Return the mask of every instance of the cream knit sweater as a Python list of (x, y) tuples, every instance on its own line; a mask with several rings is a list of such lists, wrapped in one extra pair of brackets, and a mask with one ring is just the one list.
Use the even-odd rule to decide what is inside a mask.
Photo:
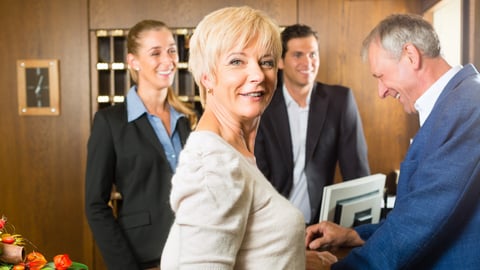
[(192, 132), (180, 156), (180, 161), (172, 181), (172, 188), (170, 202), (176, 217), (163, 251), (161, 266), (161, 270), (178, 269), (270, 269), (279, 270), (284, 269), (301, 270), (305, 269), (305, 249), (304, 245), (305, 227), (302, 214), (274, 189), (257, 168), (254, 160), (247, 159), (216, 134), (206, 131)]

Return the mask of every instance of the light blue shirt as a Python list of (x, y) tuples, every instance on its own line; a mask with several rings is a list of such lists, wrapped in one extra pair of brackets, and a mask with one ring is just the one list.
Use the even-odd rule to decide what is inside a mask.
[(306, 107), (302, 108), (295, 102), (284, 85), (283, 88), (283, 92), (287, 108), (292, 145), (294, 166), (293, 179), (293, 186), (289, 198), (290, 202), (295, 206), (303, 213), (306, 223), (309, 223), (311, 218), (311, 209), (306, 176), (305, 171), (306, 147), (306, 140), (308, 124), (308, 119), (311, 89), (309, 93), (307, 94)]
[(178, 119), (185, 116), (181, 113), (180, 113), (170, 106), (170, 123), (172, 134), (169, 136), (165, 127), (160, 118), (148, 112), (144, 104), (138, 95), (136, 84), (130, 88), (126, 98), (128, 122), (131, 122), (146, 114), (149, 121), (154, 130), (157, 137), (163, 147), (167, 159), (173, 172), (175, 172), (178, 162), (178, 157), (182, 147), (180, 137), (176, 127)]

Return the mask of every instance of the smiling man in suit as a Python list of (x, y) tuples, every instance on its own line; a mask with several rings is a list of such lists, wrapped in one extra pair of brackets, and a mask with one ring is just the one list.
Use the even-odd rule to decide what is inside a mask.
[(392, 97), (402, 104), (406, 113), (418, 113), (420, 126), (401, 165), (395, 204), (393, 209), (384, 220), (377, 224), (362, 225), (354, 228), (344, 228), (329, 222), (324, 222), (307, 227), (306, 243), (311, 250), (326, 245), (333, 246), (357, 246), (343, 259), (332, 265), (332, 269), (479, 269), (480, 259), (478, 248), (480, 235), (480, 75), (472, 64), (451, 67), (442, 56), (440, 43), (433, 26), (418, 15), (404, 14), (393, 14), (384, 19), (372, 30), (363, 43), (363, 57), (368, 60), (373, 77), (378, 80), (378, 95), (382, 98)]
[(334, 183), (337, 161), (344, 181), (370, 174), (363, 128), (354, 97), (351, 89), (337, 85), (328, 85), (316, 81), (319, 65), (319, 53), (318, 38), (316, 32), (306, 25), (295, 24), (285, 28), (282, 34), (282, 56), (279, 66), (281, 70), (277, 88), (270, 104), (262, 116), (255, 144), (255, 154), (258, 166), (275, 188), (303, 212), (306, 224), (317, 223), (324, 186)]

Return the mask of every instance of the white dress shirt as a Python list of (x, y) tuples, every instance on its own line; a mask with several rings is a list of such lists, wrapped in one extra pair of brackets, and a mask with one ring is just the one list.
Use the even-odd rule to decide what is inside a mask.
[(415, 109), (419, 112), (419, 118), (420, 126), (422, 126), (428, 117), (432, 110), (438, 98), (449, 81), (454, 77), (457, 72), (461, 70), (462, 66), (455, 66), (448, 71), (439, 79), (432, 85), (430, 87), (423, 95), (418, 98), (414, 105)]
[(311, 209), (307, 181), (304, 169), (305, 169), (306, 143), (307, 132), (311, 89), (307, 96), (306, 106), (302, 108), (293, 100), (284, 84), (283, 88), (283, 92), (287, 108), (292, 145), (294, 166), (293, 181), (293, 186), (289, 198), (293, 205), (295, 206), (303, 213), (306, 223), (310, 222), (311, 216)]

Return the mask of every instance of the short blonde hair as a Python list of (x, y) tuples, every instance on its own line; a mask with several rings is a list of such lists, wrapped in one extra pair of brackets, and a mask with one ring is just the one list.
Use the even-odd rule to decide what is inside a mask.
[(276, 66), (281, 56), (282, 47), (279, 28), (275, 21), (263, 12), (247, 6), (241, 7), (228, 7), (217, 10), (205, 16), (197, 26), (190, 40), (189, 62), (188, 66), (199, 88), (202, 105), (205, 105), (206, 90), (201, 81), (202, 75), (207, 75), (214, 79), (216, 78), (215, 69), (220, 56), (237, 46), (247, 47), (254, 40), (256, 40), (256, 48), (263, 50), (272, 54), (275, 59)]

